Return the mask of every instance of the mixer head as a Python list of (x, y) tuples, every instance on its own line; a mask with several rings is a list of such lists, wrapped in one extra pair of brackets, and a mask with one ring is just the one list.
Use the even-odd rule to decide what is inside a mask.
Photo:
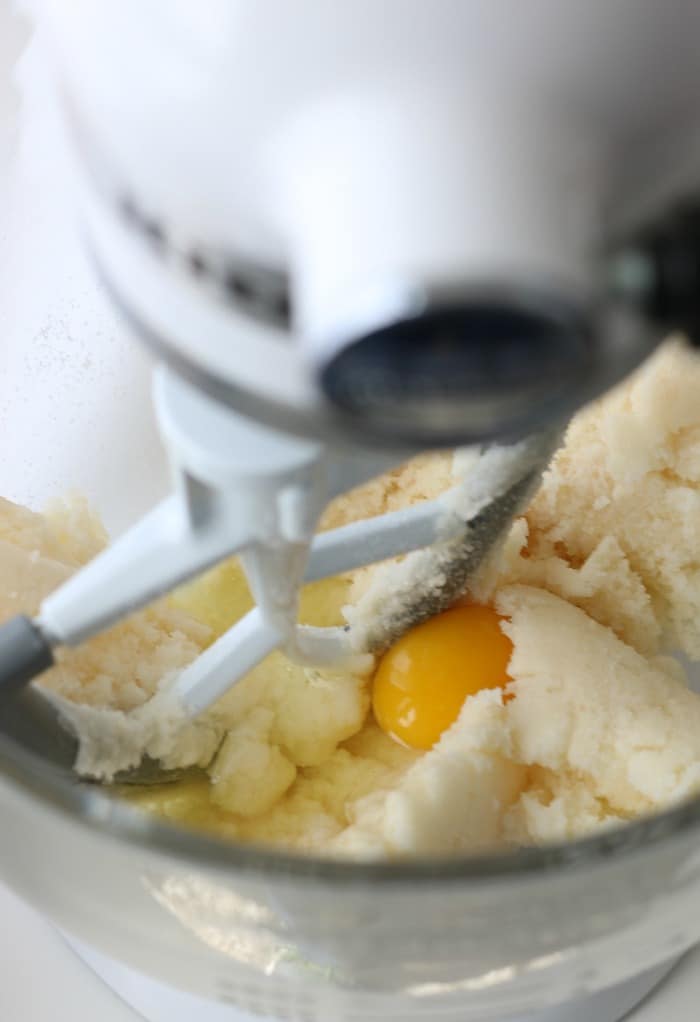
[[(615, 258), (628, 241), (625, 216), (670, 174), (650, 162), (658, 137), (688, 138), (694, 125), (678, 113), (696, 88), (700, 15), (692, 3), (574, 3), (528, 0), (515, 20), (509, 4), (389, 0), (378, 13), (375, 3), (331, 4), (310, 0), (269, 11), (264, 4), (208, 0), (196, 5), (79, 2), (68, 19), (61, 4), (46, 0), (65, 109), (78, 156), (87, 238), (103, 280), (142, 338), (161, 358), (217, 400), (272, 428), (337, 446), (403, 451), (519, 437), (568, 418), (581, 404), (608, 388), (642, 360), (660, 336)], [(672, 41), (672, 60), (661, 59)]]

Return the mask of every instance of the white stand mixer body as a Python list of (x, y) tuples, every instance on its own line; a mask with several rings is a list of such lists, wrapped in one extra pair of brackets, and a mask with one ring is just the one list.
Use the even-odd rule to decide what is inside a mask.
[[(57, 56), (58, 76), (85, 177), (84, 202), (91, 248), (112, 291), (150, 345), (213, 393), (272, 426), (317, 437), (370, 442), (371, 430), (358, 414), (348, 423), (332, 409), (319, 379), (325, 367), (356, 339), (418, 314), (441, 296), (464, 303), (489, 298), (532, 315), (587, 321), (606, 290), (601, 250), (621, 220), (620, 195), (628, 206), (643, 205), (650, 187), (643, 168), (654, 165), (654, 188), (660, 182), (656, 140), (686, 138), (697, 117), (687, 114), (689, 98), (699, 94), (700, 11), (691, 1), (557, 4), (556, 0), (530, 0), (516, 7), (487, 0), (332, 4), (309, 0), (292, 5), (206, 0), (194, 5), (77, 0), (68, 17), (60, 2), (43, 0)], [(641, 349), (592, 385), (599, 390), (644, 356)]]

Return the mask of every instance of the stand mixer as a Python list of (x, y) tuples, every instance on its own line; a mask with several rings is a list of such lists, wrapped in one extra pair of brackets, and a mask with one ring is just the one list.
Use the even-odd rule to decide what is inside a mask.
[[(194, 5), (81, 4), (68, 18), (60, 4), (45, 4), (62, 96), (78, 158), (87, 240), (99, 273), (117, 303), (167, 367), (157, 373), (156, 398), (161, 427), (176, 470), (176, 495), (43, 606), (22, 681), (49, 663), (51, 645), (75, 642), (241, 547), (264, 627), (230, 650), (243, 670), (275, 645), (311, 661), (348, 654), (343, 636), (300, 633), (295, 628), (295, 594), (304, 576), (315, 524), (327, 499), (422, 449), (460, 444), (508, 444), (557, 429), (579, 405), (626, 375), (671, 327), (696, 327), (694, 215), (671, 216), (677, 200), (691, 198), (699, 171), (692, 149), (693, 51), (650, 78), (650, 55), (679, 41), (692, 51), (700, 24), (691, 4), (558, 5), (532, 2), (516, 33), (504, 5), (443, 3), (439, 12), (416, 3), (341, 6), (306, 3), (290, 8), (214, 2)], [(448, 539), (437, 514), (424, 529), (391, 546), (391, 525), (363, 561)], [(523, 481), (533, 464), (525, 459), (503, 484)], [(350, 548), (362, 547), (368, 534), (358, 532)], [(541, 470), (550, 448), (539, 447)]]
[[(693, 37), (696, 17), (690, 4), (615, 7), (531, 3), (517, 35), (501, 5), (443, 3), (438, 19), (425, 3), (383, 7), (392, 38), (371, 4), (329, 6), (311, 2), (276, 13), (273, 33), (265, 6), (212, 2), (196, 7), (133, 9), (129, 4), (85, 5), (68, 17), (59, 3), (43, 7), (55, 48), (57, 79), (82, 181), (86, 239), (96, 267), (116, 303), (166, 365), (157, 375), (156, 408), (175, 474), (176, 494), (43, 604), (38, 622), (15, 622), (3, 631), (4, 673), (20, 685), (50, 664), (55, 645), (76, 643), (227, 555), (240, 552), (259, 609), (229, 636), (224, 671), (243, 673), (279, 644), (294, 658), (323, 663), (359, 652), (353, 634), (309, 632), (296, 627), (297, 598), (316, 525), (327, 500), (422, 449), (538, 437), (538, 471), (546, 466), (555, 432), (576, 408), (623, 377), (653, 348), (667, 325), (694, 328), (692, 216), (675, 232), (657, 221), (671, 201), (638, 181), (630, 199), (632, 133), (658, 132), (688, 93), (686, 66), (670, 78), (653, 111), (640, 116), (638, 92), (648, 75), (649, 48), (670, 32)], [(315, 577), (394, 555), (451, 535), (444, 506), (423, 526), (391, 522), (353, 531)], [(402, 612), (403, 627), (448, 604), (465, 580), (463, 571), (436, 602), (417, 589)], [(532, 440), (518, 473), (512, 464), (494, 486), (493, 501), (532, 472)], [(503, 512), (469, 565), (472, 571), (508, 525)], [(507, 503), (509, 517), (521, 510), (531, 485)], [(373, 641), (381, 649), (396, 632), (397, 626)], [(129, 53), (128, 84), (120, 70)]]

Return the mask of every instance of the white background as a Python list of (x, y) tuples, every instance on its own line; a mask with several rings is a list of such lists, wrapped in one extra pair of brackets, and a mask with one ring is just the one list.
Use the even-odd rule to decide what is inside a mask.
[(3, 922), (0, 937), (0, 1018), (9, 1022), (54, 1022), (59, 1019), (69, 1022), (135, 1022), (137, 1016), (88, 971), (48, 923), (25, 905), (5, 888), (0, 885), (0, 918)]

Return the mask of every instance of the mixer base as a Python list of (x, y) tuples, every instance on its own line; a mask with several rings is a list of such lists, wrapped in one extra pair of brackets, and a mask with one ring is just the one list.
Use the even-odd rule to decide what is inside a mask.
[[(209, 1001), (171, 988), (99, 953), (67, 937), (70, 945), (76, 953), (113, 991), (147, 1022), (222, 1022), (255, 1022), (255, 1017), (245, 1014), (232, 1005)], [(550, 1009), (534, 1015), (511, 1018), (506, 1022), (614, 1022), (619, 1022), (636, 1006), (648, 996), (676, 965), (677, 958), (656, 967), (617, 986), (554, 1009)]]

